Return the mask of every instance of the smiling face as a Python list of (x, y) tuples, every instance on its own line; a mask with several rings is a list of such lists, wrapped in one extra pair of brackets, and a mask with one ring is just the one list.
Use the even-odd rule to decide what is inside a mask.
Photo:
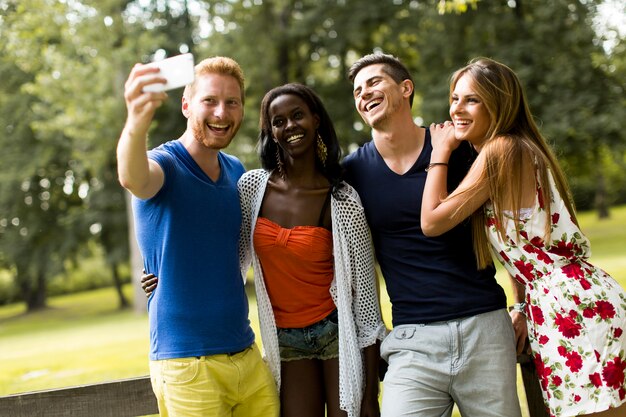
[(183, 96), (183, 113), (188, 119), (188, 127), (196, 141), (208, 148), (218, 150), (227, 147), (241, 125), (243, 117), (243, 105), (240, 85), (233, 76), (213, 73), (207, 73), (199, 76), (195, 83), (194, 92), (188, 97)]
[(276, 97), (269, 105), (268, 112), (272, 130), (272, 136), (285, 155), (294, 159), (309, 153), (314, 159), (315, 153), (314, 145), (316, 140), (316, 134), (320, 120), (318, 116), (312, 113), (306, 102), (298, 96), (293, 94), (284, 94)]
[(466, 74), (460, 77), (455, 85), (451, 96), (449, 113), (454, 124), (456, 138), (460, 140), (467, 140), (478, 149), (484, 143), (491, 124), (491, 119), (486, 106), (483, 101), (476, 93), (470, 76)]
[(370, 126), (374, 128), (379, 128), (384, 126), (385, 122), (400, 109), (403, 104), (403, 100), (407, 100), (412, 91), (412, 85), (409, 80), (405, 80), (399, 84), (395, 82), (393, 78), (383, 70), (385, 64), (374, 64), (365, 67), (358, 72), (354, 78), (353, 87), (353, 94), (356, 108), (364, 121)]

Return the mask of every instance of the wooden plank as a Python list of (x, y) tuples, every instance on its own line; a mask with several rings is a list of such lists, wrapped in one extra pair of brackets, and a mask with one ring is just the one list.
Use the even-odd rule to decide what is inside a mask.
[(152, 390), (149, 376), (136, 378), (68, 388), (33, 392), (0, 397), (0, 416), (23, 417), (63, 417), (67, 416), (76, 417), (133, 417), (159, 413), (157, 403)]
[(526, 354), (518, 355), (518, 362), (520, 366), (523, 382), (526, 394), (529, 412), (530, 417), (549, 417), (543, 398), (541, 388), (534, 364), (530, 355)]
[[(61, 389), (32, 392), (0, 397), (0, 416), (23, 417), (133, 417), (154, 414), (158, 414), (158, 407), (151, 387), (150, 378), (146, 376), (135, 378)], [(530, 417), (549, 417), (544, 404), (541, 390), (533, 362), (529, 355), (523, 354), (518, 357), (528, 404)]]

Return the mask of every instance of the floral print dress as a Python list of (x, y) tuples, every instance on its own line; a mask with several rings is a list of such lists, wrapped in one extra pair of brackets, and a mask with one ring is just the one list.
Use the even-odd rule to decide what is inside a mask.
[[(514, 219), (507, 217), (506, 242), (502, 242), (495, 226), (497, 221), (490, 203), (486, 207), (488, 236), (495, 254), (512, 276), (526, 287), (526, 314), (533, 357), (545, 401), (552, 416), (572, 416), (602, 411), (622, 404), (626, 396), (624, 373), (626, 366), (626, 294), (617, 282), (603, 271), (587, 262), (591, 253), (588, 240), (572, 220), (550, 176), (551, 191), (547, 194), (538, 189), (535, 207), (527, 210), (520, 222), (520, 241), (517, 241)], [(542, 195), (552, 195), (550, 219), (551, 236), (549, 241), (544, 240), (546, 216)]]

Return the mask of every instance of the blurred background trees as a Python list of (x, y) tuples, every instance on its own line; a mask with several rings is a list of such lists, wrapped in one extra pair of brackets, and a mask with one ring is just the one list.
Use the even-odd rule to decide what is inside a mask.
[[(626, 63), (624, 21), (626, 5), (618, 0), (496, 0), (492, 1), (466, 0), (180, 0), (0, 0), (0, 249), (0, 303), (23, 300), (31, 311), (45, 306), (47, 294), (114, 283), (118, 289), (141, 269), (139, 260), (129, 264), (127, 196), (117, 182), (115, 148), (125, 117), (123, 84), (133, 64), (192, 51), (197, 60), (213, 55), (230, 55), (242, 65), (247, 79), (246, 121), (228, 152), (239, 156), (249, 169), (258, 166), (255, 148), (260, 100), (267, 89), (292, 80), (310, 85), (321, 95), (334, 120), (346, 154), (370, 138), (353, 106), (352, 88), (345, 75), (351, 63), (364, 54), (379, 51), (399, 56), (412, 71), (416, 85), (415, 122), (426, 124), (447, 118), (448, 79), (451, 72), (479, 55), (500, 60), (516, 70), (525, 85), (534, 115), (554, 147), (570, 179), (578, 209), (596, 209), (599, 216), (608, 216), (612, 205), (626, 203), (626, 131), (623, 126), (626, 104)], [(180, 135), (186, 126), (180, 111), (181, 90), (175, 90), (157, 114), (149, 140), (150, 148)], [(119, 307), (130, 305), (119, 290)], [(144, 296), (139, 293), (134, 304), (141, 310)], [(70, 286), (67, 279), (79, 275)]]

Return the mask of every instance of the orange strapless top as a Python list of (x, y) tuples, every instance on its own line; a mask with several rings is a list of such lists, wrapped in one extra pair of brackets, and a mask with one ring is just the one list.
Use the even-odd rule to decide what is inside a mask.
[(302, 328), (318, 322), (335, 309), (335, 305), (328, 290), (334, 277), (333, 247), (332, 233), (323, 227), (311, 226), (296, 226), (292, 228), (284, 228), (268, 219), (259, 216), (255, 230), (253, 240), (255, 250), (259, 258), (265, 279), (265, 283), (272, 306), (277, 326), (283, 328)]

